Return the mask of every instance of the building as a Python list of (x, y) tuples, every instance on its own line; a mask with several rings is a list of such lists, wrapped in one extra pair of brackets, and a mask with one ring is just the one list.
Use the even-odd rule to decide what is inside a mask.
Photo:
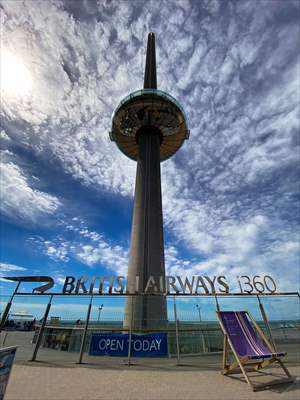
[[(188, 138), (189, 133), (184, 112), (179, 103), (170, 95), (157, 89), (155, 42), (154, 33), (150, 33), (148, 37), (144, 84), (144, 89), (131, 93), (121, 101), (113, 116), (111, 138), (125, 155), (137, 162), (136, 178), (129, 261), (127, 290), (131, 293), (139, 293), (139, 296), (127, 297), (125, 310), (124, 327), (132, 326), (134, 330), (155, 328), (166, 325), (167, 320), (166, 300), (164, 294), (165, 272), (163, 224), (160, 162), (170, 158), (181, 146), (184, 140)], [(146, 296), (145, 292), (156, 296)]]

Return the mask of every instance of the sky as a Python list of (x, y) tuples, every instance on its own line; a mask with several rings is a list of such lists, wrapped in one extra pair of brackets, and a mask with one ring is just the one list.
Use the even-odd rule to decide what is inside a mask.
[[(128, 93), (142, 88), (147, 37), (150, 31), (155, 32), (158, 88), (169, 93), (179, 101), (187, 114), (190, 137), (175, 156), (161, 164), (166, 268), (168, 275), (225, 275), (234, 286), (238, 275), (272, 275), (279, 291), (300, 291), (299, 229), (299, 175), (300, 157), (299, 124), (300, 75), (299, 66), (299, 2), (291, 0), (183, 1), (16, 1), (3, 1), (1, 5), (1, 233), (0, 276), (51, 275), (60, 291), (66, 275), (123, 275), (127, 272), (136, 164), (121, 153), (109, 137), (113, 110)], [(16, 285), (1, 279), (0, 286), (1, 295), (9, 294)]]

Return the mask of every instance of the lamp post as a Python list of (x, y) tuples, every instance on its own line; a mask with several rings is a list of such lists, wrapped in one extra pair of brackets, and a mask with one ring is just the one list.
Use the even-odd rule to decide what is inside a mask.
[(201, 332), (202, 344), (203, 351), (205, 354), (206, 350), (206, 345), (203, 331), (201, 327), (202, 318), (201, 317), (201, 307), (197, 304), (196, 303), (196, 307), (198, 311), (199, 316), (200, 328)]
[(201, 307), (197, 304), (196, 303), (196, 307), (198, 311), (199, 315), (199, 319), (200, 323), (202, 322), (201, 313)]
[(103, 308), (103, 304), (102, 303), (100, 307), (98, 307), (98, 323), (100, 319), (100, 315)]

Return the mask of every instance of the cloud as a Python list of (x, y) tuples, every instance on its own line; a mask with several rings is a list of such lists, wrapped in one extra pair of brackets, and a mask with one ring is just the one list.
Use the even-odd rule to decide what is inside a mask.
[(10, 139), (8, 135), (6, 134), (5, 130), (2, 129), (0, 132), (0, 139), (5, 141), (9, 141)]
[(35, 250), (36, 253), (41, 253), (47, 256), (51, 260), (57, 263), (67, 263), (70, 259), (69, 255), (71, 243), (67, 241), (60, 235), (56, 235), (53, 239), (49, 240), (46, 239), (41, 236), (32, 236), (27, 239), (26, 242), (29, 247)]
[[(112, 271), (116, 275), (126, 275), (128, 264), (128, 250), (119, 244), (111, 243), (102, 232), (101, 234), (90, 230), (85, 226), (79, 230), (80, 239), (73, 242), (71, 249), (74, 257), (75, 257), (83, 263), (90, 267), (94, 267), (98, 265), (101, 265), (107, 269)], [(76, 226), (74, 230), (76, 233)]]
[(78, 247), (76, 254), (79, 260), (90, 266), (101, 264), (108, 269), (112, 270), (114, 274), (119, 275), (126, 274), (128, 265), (128, 259), (127, 252), (119, 246), (112, 246), (102, 240), (96, 247), (91, 245), (83, 245)]
[[(91, 268), (101, 266), (111, 271), (117, 275), (126, 275), (128, 263), (128, 250), (121, 245), (113, 242), (107, 238), (105, 234), (90, 230), (84, 220), (75, 217), (70, 221), (61, 221), (62, 229), (69, 234), (69, 240), (64, 240), (64, 232), (60, 235), (55, 235), (51, 240), (47, 240), (41, 236), (33, 236), (28, 239), (27, 243), (30, 247), (34, 247), (39, 252), (41, 252), (54, 262), (61, 263), (67, 263), (72, 259), (78, 260), (82, 263)], [(56, 272), (56, 275), (61, 277), (61, 273)]]
[(27, 268), (19, 266), (12, 264), (0, 262), (0, 268), (1, 272), (10, 272), (19, 271), (23, 271), (27, 270)]
[(63, 261), (65, 262), (69, 260), (67, 256), (67, 243), (62, 242), (59, 246), (56, 247), (53, 243), (49, 241), (45, 241), (44, 243), (45, 247), (45, 254), (51, 259), (55, 261)]
[[(86, 224), (82, 221), (75, 220), (72, 224), (67, 224), (66, 228), (78, 235), (70, 247), (70, 250), (73, 256), (88, 266), (93, 268), (100, 265), (107, 269), (112, 271), (116, 275), (126, 275), (128, 264), (128, 250), (121, 245), (109, 241), (105, 234), (89, 230)], [(77, 227), (79, 223), (81, 227)]]
[(1, 211), (6, 215), (15, 219), (19, 218), (32, 221), (36, 221), (38, 217), (45, 215), (54, 213), (62, 203), (56, 197), (31, 187), (28, 179), (24, 174), (20, 167), (11, 162), (6, 163), (0, 162), (1, 188)]
[[(162, 164), (162, 184), (165, 228), (172, 238), (165, 251), (169, 269), (222, 272), (224, 268), (242, 268), (242, 272), (265, 270), (280, 276), (281, 265), (288, 271), (282, 287), (295, 287), (293, 275), (298, 273), (299, 257), (298, 244), (299, 184), (299, 67), (299, 51), (295, 38), (299, 36), (299, 5), (296, 1), (261, 2), (260, 7), (254, 1), (203, 1), (101, 2), (38, 2), (40, 3), (3, 1), (3, 46), (14, 53), (32, 75), (32, 96), (14, 102), (3, 99), (2, 115), (6, 147), (16, 143), (24, 151), (32, 152), (38, 160), (52, 160), (72, 179), (83, 183), (82, 190), (96, 190), (132, 200), (134, 187), (135, 163), (127, 159), (109, 139), (112, 112), (123, 96), (142, 86), (147, 32), (156, 32), (158, 87), (173, 94), (186, 110), (191, 135), (176, 156)], [(55, 215), (60, 205), (58, 198), (32, 188), (20, 165), (7, 163), (4, 170), (7, 181), (12, 177), (24, 190), (12, 189), (12, 195), (6, 197), (5, 214), (11, 216), (16, 215), (36, 220), (36, 215)], [(68, 243), (66, 249), (90, 265), (113, 261), (120, 270), (127, 256), (127, 248), (120, 249), (107, 235), (78, 227), (84, 239), (73, 250)], [(64, 250), (52, 242), (46, 247), (53, 257), (64, 257)], [(176, 247), (185, 249), (186, 257), (174, 252)], [(38, 205), (33, 212), (33, 203)]]
[(19, 273), (27, 270), (27, 268), (23, 267), (13, 264), (0, 262), (0, 281), (6, 282), (6, 284), (10, 282), (3, 278), (2, 277), (6, 275), (6, 276), (11, 274), (12, 271), (13, 275), (16, 273), (19, 274)]

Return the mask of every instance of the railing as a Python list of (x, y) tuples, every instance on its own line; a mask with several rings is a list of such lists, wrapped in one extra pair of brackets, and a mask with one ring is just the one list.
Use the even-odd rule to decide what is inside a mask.
[[(169, 359), (175, 359), (175, 363), (180, 365), (182, 358), (209, 356), (222, 351), (222, 335), (215, 316), (215, 312), (218, 308), (222, 310), (248, 310), (258, 322), (273, 343), (284, 348), (295, 345), (295, 350), (300, 342), (300, 323), (299, 294), (282, 294), (263, 295), (167, 296), (168, 321), (164, 327), (160, 327), (140, 330), (136, 332), (131, 327), (123, 329), (124, 309), (126, 296), (113, 296), (105, 295), (92, 297), (88, 295), (81, 296), (65, 295), (34, 295), (16, 294), (14, 298), (0, 297), (1, 316), (7, 318), (3, 325), (3, 330), (0, 340), (6, 345), (19, 345), (17, 357), (34, 360), (41, 358), (46, 361), (59, 359), (79, 363), (86, 362), (101, 363), (101, 357), (89, 356), (89, 351), (92, 334), (117, 333), (131, 335), (165, 332), (168, 340), (168, 353)], [(25, 327), (17, 326), (16, 317), (13, 326), (11, 315), (21, 311), (26, 311), (35, 317), (35, 330), (26, 332), (21, 330)], [(129, 346), (126, 362), (130, 365), (132, 358), (132, 350)]]

